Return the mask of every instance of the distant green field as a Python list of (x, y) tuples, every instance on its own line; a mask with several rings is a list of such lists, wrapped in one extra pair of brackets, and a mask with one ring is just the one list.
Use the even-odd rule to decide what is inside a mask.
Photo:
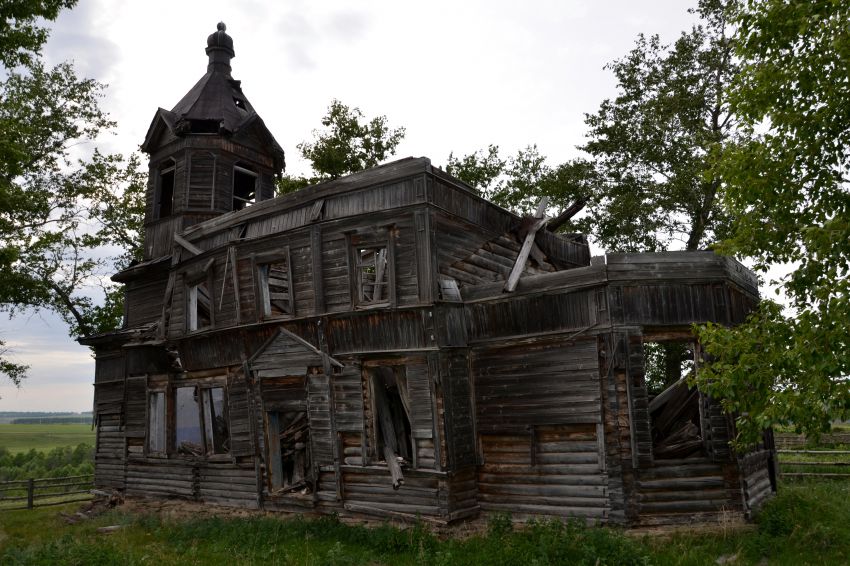
[(0, 447), (4, 447), (13, 453), (26, 452), (32, 449), (45, 452), (57, 447), (66, 446), (76, 446), (81, 443), (95, 444), (95, 434), (90, 425), (86, 424), (24, 424), (20, 425), (0, 424)]

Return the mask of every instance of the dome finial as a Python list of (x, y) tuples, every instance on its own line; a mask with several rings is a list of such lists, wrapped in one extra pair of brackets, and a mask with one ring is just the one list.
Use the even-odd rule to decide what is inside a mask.
[(217, 70), (229, 74), (231, 70), (230, 65), (231, 58), (235, 57), (235, 53), (233, 49), (233, 40), (226, 32), (226, 26), (224, 22), (217, 23), (217, 31), (213, 32), (207, 39), (207, 45), (206, 52), (209, 57), (208, 71)]

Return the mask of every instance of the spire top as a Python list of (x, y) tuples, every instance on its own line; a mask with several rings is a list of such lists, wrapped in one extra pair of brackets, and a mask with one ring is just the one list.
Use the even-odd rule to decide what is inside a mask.
[(208, 71), (218, 71), (223, 72), (229, 75), (231, 71), (230, 61), (235, 55), (232, 38), (226, 32), (226, 24), (220, 21), (217, 25), (217, 31), (208, 36), (206, 52), (209, 58)]

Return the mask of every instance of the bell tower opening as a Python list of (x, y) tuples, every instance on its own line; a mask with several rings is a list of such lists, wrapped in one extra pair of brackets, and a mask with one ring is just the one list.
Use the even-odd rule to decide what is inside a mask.
[(234, 165), (233, 184), (233, 210), (240, 210), (255, 203), (257, 195), (257, 184), (258, 174), (254, 171), (247, 167), (244, 163), (239, 162)]
[(169, 159), (159, 168), (158, 181), (157, 200), (156, 204), (157, 214), (157, 218), (163, 218), (170, 217), (174, 211), (173, 203), (174, 199), (175, 175), (175, 167), (176, 163), (173, 159)]

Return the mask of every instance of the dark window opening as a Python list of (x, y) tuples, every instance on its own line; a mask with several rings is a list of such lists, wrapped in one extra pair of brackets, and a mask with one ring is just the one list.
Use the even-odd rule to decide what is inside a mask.
[(148, 420), (148, 452), (154, 454), (161, 454), (166, 452), (165, 419), (166, 412), (165, 405), (165, 392), (151, 392), (149, 395)]
[(159, 170), (159, 186), (157, 204), (158, 218), (165, 218), (173, 215), (173, 207), (175, 180), (175, 167), (173, 162), (169, 162), (169, 165)]
[(702, 457), (706, 455), (701, 427), (700, 394), (696, 387), (689, 386), (687, 380), (695, 369), (693, 344), (685, 342), (646, 342), (644, 346), (646, 381), (650, 398), (649, 409), (654, 459), (677, 459), (693, 457)]
[(218, 134), (220, 129), (220, 122), (216, 120), (190, 120), (190, 133), (207, 134)]
[(406, 373), (404, 366), (386, 366), (369, 369), (370, 384), (374, 407), (374, 456), (388, 466), (391, 474), (393, 487), (397, 489), (404, 481), (401, 468), (411, 464), (413, 451), (410, 414), (410, 399), (408, 391)]
[(233, 189), (233, 210), (240, 210), (255, 203), (256, 199), (256, 191), (258, 174), (240, 165), (234, 166)]
[(200, 419), (200, 409), (198, 401), (198, 392), (196, 387), (180, 387), (175, 390), (175, 448), (178, 454), (191, 455), (202, 455), (204, 451)]
[(269, 452), (270, 480), (272, 491), (292, 491), (303, 488), (305, 494), (309, 492), (312, 481), (312, 469), (309, 445), (309, 428), (307, 415), (306, 411), (274, 411), (267, 413)]
[(291, 279), (288, 260), (284, 258), (277, 261), (258, 265), (258, 282), (262, 316), (267, 317), (276, 317), (294, 314)]
[(357, 282), (357, 303), (362, 305), (367, 304), (380, 304), (389, 302), (388, 275), (388, 262), (387, 247), (377, 247), (375, 248), (357, 248), (355, 255), (355, 263)]
[(206, 281), (202, 281), (190, 287), (188, 291), (188, 331), (201, 330), (212, 326), (212, 307), (211, 296), (208, 285)]

